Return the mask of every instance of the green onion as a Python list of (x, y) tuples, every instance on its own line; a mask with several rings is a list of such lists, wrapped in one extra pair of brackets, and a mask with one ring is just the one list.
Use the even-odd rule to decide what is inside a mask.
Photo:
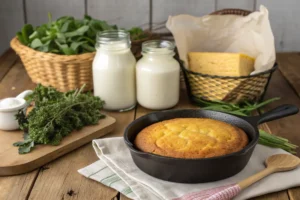
[(259, 131), (260, 135), (259, 139), (259, 143), (263, 145), (278, 148), (280, 148), (294, 154), (297, 152), (295, 151), (298, 146), (290, 143), (287, 139), (274, 135), (268, 133), (263, 130), (260, 129)]
[[(264, 106), (280, 99), (280, 98), (276, 97), (265, 101), (260, 103), (251, 103), (246, 101), (241, 104), (225, 103), (227, 102), (218, 101), (210, 102), (204, 101), (200, 99), (197, 99), (196, 102), (199, 106), (205, 106), (201, 109), (219, 111), (235, 115), (242, 116), (250, 116), (252, 112), (258, 109), (260, 109), (261, 110)], [(284, 150), (293, 154), (297, 153), (296, 152), (297, 145), (292, 144), (286, 139), (282, 137), (276, 136), (268, 133), (263, 130), (259, 130), (260, 135), (259, 139), (259, 143), (263, 145), (276, 148), (280, 148)]]

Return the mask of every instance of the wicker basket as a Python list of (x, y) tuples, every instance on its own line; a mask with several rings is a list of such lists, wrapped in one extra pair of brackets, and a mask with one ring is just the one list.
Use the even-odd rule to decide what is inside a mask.
[[(276, 63), (273, 68), (267, 71), (253, 75), (236, 77), (222, 76), (215, 76), (198, 73), (190, 71), (184, 67), (181, 61), (181, 66), (185, 81), (188, 94), (192, 102), (199, 103), (199, 99), (206, 101), (221, 101), (233, 103), (239, 103), (243, 101), (258, 102), (262, 100), (273, 72), (276, 70), (277, 66)], [(223, 15), (230, 14), (241, 15), (246, 16), (252, 12), (244, 10), (236, 9), (224, 9), (210, 14), (214, 14)]]
[[(95, 52), (91, 53), (87, 53), (78, 55), (60, 55), (56, 54), (37, 51), (24, 45), (20, 43), (16, 37), (12, 39), (10, 45), (20, 57), (27, 72), (29, 76), (34, 83), (39, 83), (45, 86), (51, 86), (63, 92), (79, 88), (84, 84), (86, 84), (84, 90), (89, 91), (93, 89), (92, 68), (92, 64)], [(141, 56), (141, 44), (145, 41), (155, 37), (149, 32), (147, 32), (148, 37), (144, 39), (132, 42), (131, 50), (137, 59)]]
[(87, 84), (84, 89), (86, 91), (93, 89), (92, 72), (92, 63), (95, 53), (88, 53), (77, 55), (56, 55), (58, 54), (40, 52), (26, 46), (20, 43), (16, 37), (11, 40), (11, 46), (16, 52), (20, 57), (27, 72), (29, 76), (34, 83), (40, 83), (45, 86), (50, 86), (54, 87), (60, 91), (64, 92), (78, 88), (80, 88), (83, 84)]

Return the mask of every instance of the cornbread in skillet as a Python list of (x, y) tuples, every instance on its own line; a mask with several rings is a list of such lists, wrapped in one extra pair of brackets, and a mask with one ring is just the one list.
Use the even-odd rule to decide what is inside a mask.
[(178, 158), (206, 158), (220, 156), (239, 151), (248, 144), (248, 138), (245, 132), (239, 128), (221, 121), (205, 118), (177, 118), (163, 121), (151, 125), (145, 128), (140, 132), (137, 135), (134, 142), (137, 148), (143, 151), (164, 156)]

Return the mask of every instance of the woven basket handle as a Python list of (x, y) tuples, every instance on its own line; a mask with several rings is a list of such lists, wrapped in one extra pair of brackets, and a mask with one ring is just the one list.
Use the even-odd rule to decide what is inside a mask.
[(240, 9), (223, 9), (221, 10), (220, 10), (210, 13), (210, 15), (238, 15), (245, 16), (249, 15), (252, 11)]

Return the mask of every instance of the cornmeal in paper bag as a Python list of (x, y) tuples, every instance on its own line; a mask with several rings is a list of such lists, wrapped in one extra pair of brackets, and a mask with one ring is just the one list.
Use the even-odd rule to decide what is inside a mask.
[[(180, 59), (184, 61), (185, 67), (191, 69), (188, 60), (188, 54), (191, 52), (212, 52), (216, 53), (225, 52), (231, 53), (244, 54), (255, 59), (254, 66), (254, 70), (251, 74), (262, 72), (272, 68), (275, 62), (275, 52), (274, 37), (271, 29), (268, 15), (268, 11), (264, 6), (260, 6), (260, 11), (253, 12), (247, 16), (231, 15), (208, 15), (201, 17), (197, 17), (186, 15), (170, 16), (166, 24), (167, 28), (172, 32), (178, 49)], [(226, 95), (222, 95), (217, 98), (220, 100), (226, 98)], [(227, 90), (234, 90), (235, 88), (230, 88)]]

